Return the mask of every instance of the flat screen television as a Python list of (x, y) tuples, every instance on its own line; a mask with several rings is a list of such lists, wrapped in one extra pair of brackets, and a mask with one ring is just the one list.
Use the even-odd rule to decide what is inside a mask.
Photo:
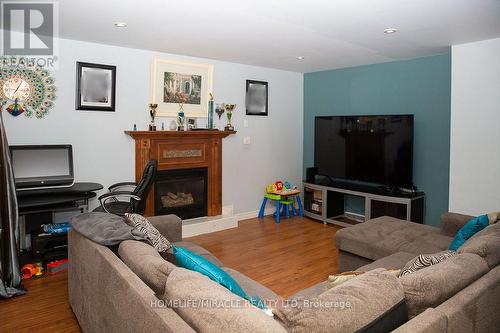
[(315, 165), (318, 169), (318, 174), (336, 179), (365, 182), (389, 186), (408, 187), (413, 185), (412, 177), (413, 161), (413, 115), (377, 115), (373, 116), (321, 116), (315, 118), (315, 142), (314, 159)]
[(12, 163), (16, 187), (19, 190), (46, 187), (56, 187), (71, 186), (74, 182), (73, 160), (72, 145), (14, 145), (9, 147), (10, 149)]

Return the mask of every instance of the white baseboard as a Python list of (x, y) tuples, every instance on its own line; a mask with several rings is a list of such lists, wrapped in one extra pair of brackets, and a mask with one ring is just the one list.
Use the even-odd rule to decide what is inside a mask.
[[(253, 211), (249, 212), (241, 213), (234, 215), (226, 215), (224, 214), (219, 216), (191, 219), (183, 221), (182, 232), (183, 238), (190, 237), (238, 227), (238, 221), (259, 217), (258, 216), (259, 211)], [(273, 206), (265, 210), (265, 215), (269, 215), (274, 213), (275, 209)], [(232, 211), (232, 207), (226, 211)]]
[(183, 221), (182, 232), (183, 238), (195, 236), (199, 235), (228, 229), (238, 227), (238, 221), (235, 215), (229, 216), (220, 215), (220, 216), (211, 217), (207, 217), (192, 219)]
[(225, 216), (232, 216), (234, 213), (234, 206), (232, 205), (227, 205), (222, 207), (222, 215)]
[[(255, 210), (257, 211), (246, 212), (237, 214), (238, 221), (255, 218), (258, 217), (259, 210)], [(275, 211), (275, 207), (269, 207), (265, 209), (264, 215), (269, 215), (274, 213)]]

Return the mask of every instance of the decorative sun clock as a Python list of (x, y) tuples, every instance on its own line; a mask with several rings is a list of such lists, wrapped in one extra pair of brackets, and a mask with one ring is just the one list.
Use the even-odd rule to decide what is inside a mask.
[[(56, 97), (55, 92), (54, 79), (50, 76), (50, 72), (34, 64), (27, 61), (21, 61), (9, 62), (1, 58), (0, 69), (0, 107), (8, 112), (13, 116), (17, 116), (23, 113), (28, 117), (35, 115), (36, 118), (43, 118), (53, 106), (53, 102)], [(4, 66), (7, 62), (11, 65)]]

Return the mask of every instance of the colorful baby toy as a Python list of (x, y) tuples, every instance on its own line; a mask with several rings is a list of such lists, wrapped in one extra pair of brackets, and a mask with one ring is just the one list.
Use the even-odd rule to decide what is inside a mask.
[(21, 275), (23, 279), (29, 279), (33, 277), (33, 276), (37, 277), (41, 277), (43, 274), (43, 267), (41, 262), (36, 262), (38, 263), (24, 265), (21, 269)]
[[(295, 216), (299, 215), (303, 217), (303, 209), (300, 194), (300, 190), (295, 186), (286, 181), (284, 182), (280, 180), (266, 186), (266, 192), (258, 215), (259, 219), (264, 217), (265, 207), (267, 203), (268, 199), (276, 201), (276, 210), (275, 214), (276, 219), (276, 223), (280, 223), (280, 216), (283, 215), (289, 218), (291, 213)], [(298, 213), (295, 205), (295, 200), (297, 200), (298, 208)]]

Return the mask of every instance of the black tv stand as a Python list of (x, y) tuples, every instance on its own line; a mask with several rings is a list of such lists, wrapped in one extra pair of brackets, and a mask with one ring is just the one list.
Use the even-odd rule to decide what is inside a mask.
[[(424, 219), (424, 212), (425, 196), (424, 192), (402, 191), (398, 188), (381, 186), (371, 186), (363, 184), (348, 182), (325, 177), (314, 183), (310, 183), (304, 182), (304, 214), (312, 218), (323, 221), (325, 223), (331, 223), (347, 227), (371, 219), (382, 216), (390, 216), (405, 220), (419, 223), (423, 223)], [(364, 213), (353, 212), (346, 208), (346, 198), (350, 196), (364, 199)]]
[(423, 192), (419, 192), (413, 189), (405, 190), (401, 189), (400, 187), (387, 185), (381, 185), (357, 182), (339, 179), (327, 176), (317, 176), (314, 183), (315, 184), (323, 186), (343, 189), (374, 194), (396, 197), (407, 198), (411, 198), (417, 196), (421, 196), (425, 194)]

